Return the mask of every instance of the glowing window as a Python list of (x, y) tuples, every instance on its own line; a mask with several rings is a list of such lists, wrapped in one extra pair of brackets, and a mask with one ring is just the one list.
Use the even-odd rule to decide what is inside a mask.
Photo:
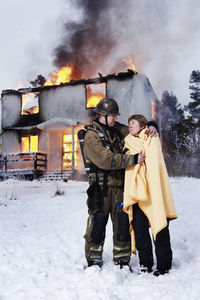
[(21, 151), (22, 153), (33, 152), (37, 152), (38, 150), (38, 136), (28, 136), (26, 137), (22, 137), (21, 140)]
[(106, 96), (106, 83), (98, 83), (94, 84), (90, 84), (86, 85), (86, 108), (95, 108), (99, 102), (101, 98), (107, 97)]
[[(78, 141), (76, 133), (74, 136), (74, 146), (73, 148), (72, 139), (72, 134), (66, 134), (68, 135), (63, 135), (63, 166), (62, 164), (63, 169), (72, 169), (73, 167), (72, 165), (73, 161), (72, 161), (74, 158), (74, 168), (77, 169), (78, 167)], [(74, 147), (74, 152), (73, 150)]]
[(26, 93), (28, 94), (23, 94), (22, 97), (21, 114), (24, 115), (35, 114), (39, 112), (39, 103), (38, 101), (39, 93)]

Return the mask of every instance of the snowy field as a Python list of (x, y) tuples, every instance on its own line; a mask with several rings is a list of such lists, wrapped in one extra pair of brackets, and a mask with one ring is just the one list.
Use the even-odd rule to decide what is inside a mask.
[[(104, 265), (101, 271), (97, 266), (84, 269), (86, 262), (84, 256), (84, 241), (83, 236), (86, 228), (87, 210), (85, 202), (86, 196), (87, 182), (41, 182), (35, 181), (31, 182), (10, 180), (0, 183), (0, 300), (90, 300), (154, 300), (158, 299), (167, 300), (200, 300), (200, 223), (200, 179), (184, 178), (170, 178), (171, 185), (179, 218), (170, 223), (170, 229), (174, 260), (172, 269), (169, 274), (163, 276), (155, 277), (151, 274), (138, 274), (138, 261), (134, 255), (131, 260), (131, 266), (135, 272), (131, 273), (126, 269), (120, 270), (118, 266), (114, 266), (112, 262), (112, 244), (111, 223), (108, 224), (106, 241), (104, 251)], [(58, 189), (61, 195), (55, 195)]]

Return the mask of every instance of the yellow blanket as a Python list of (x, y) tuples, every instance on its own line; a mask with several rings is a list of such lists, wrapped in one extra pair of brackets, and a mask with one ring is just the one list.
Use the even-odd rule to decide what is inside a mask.
[(132, 224), (133, 215), (132, 208), (132, 204), (138, 203), (139, 206), (148, 218), (152, 231), (155, 240), (157, 233), (163, 229), (167, 224), (167, 218), (172, 219), (176, 219), (177, 217), (176, 211), (170, 187), (169, 180), (163, 156), (159, 136), (151, 138), (145, 134), (145, 129), (143, 129), (137, 137), (129, 134), (125, 139), (125, 147), (131, 150), (126, 153), (135, 154), (142, 151), (146, 156), (145, 163), (135, 165), (127, 169), (125, 173), (124, 203), (124, 211), (128, 214), (129, 218), (132, 247), (132, 252), (136, 253), (134, 230)]

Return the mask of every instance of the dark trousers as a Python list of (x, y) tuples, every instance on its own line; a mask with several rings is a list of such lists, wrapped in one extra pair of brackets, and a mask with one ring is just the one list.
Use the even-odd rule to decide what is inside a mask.
[(131, 244), (129, 230), (129, 223), (128, 216), (123, 210), (120, 204), (124, 203), (123, 202), (123, 186), (119, 187), (112, 186), (108, 186), (107, 194), (104, 198), (102, 207), (98, 213), (93, 211), (89, 210), (89, 214), (86, 231), (85, 238), (85, 252), (86, 258), (88, 262), (102, 262), (102, 258), (104, 242), (106, 233), (106, 226), (110, 214), (113, 227), (113, 260), (115, 263), (126, 262), (130, 262), (131, 252)]
[[(153, 265), (153, 257), (152, 244), (151, 237), (149, 231), (149, 223), (148, 219), (141, 209), (139, 208), (138, 204), (133, 204), (133, 226), (135, 234), (136, 246), (138, 252), (140, 265), (142, 265), (151, 268)], [(158, 233), (154, 242), (155, 246), (155, 252), (157, 260), (157, 270), (169, 270), (171, 267), (172, 257), (172, 253), (170, 241), (169, 229), (168, 225)]]

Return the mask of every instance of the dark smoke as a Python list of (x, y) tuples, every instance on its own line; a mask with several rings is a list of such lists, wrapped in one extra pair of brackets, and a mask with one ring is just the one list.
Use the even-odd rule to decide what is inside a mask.
[(75, 73), (72, 79), (76, 79), (81, 76), (85, 78), (97, 73), (99, 67), (112, 50), (116, 43), (112, 36), (110, 14), (112, 0), (76, 0), (74, 1), (78, 8), (82, 8), (83, 12), (83, 19), (79, 23), (70, 21), (64, 24), (64, 40), (53, 50), (54, 60), (54, 65), (59, 68), (66, 65), (75, 65)]

